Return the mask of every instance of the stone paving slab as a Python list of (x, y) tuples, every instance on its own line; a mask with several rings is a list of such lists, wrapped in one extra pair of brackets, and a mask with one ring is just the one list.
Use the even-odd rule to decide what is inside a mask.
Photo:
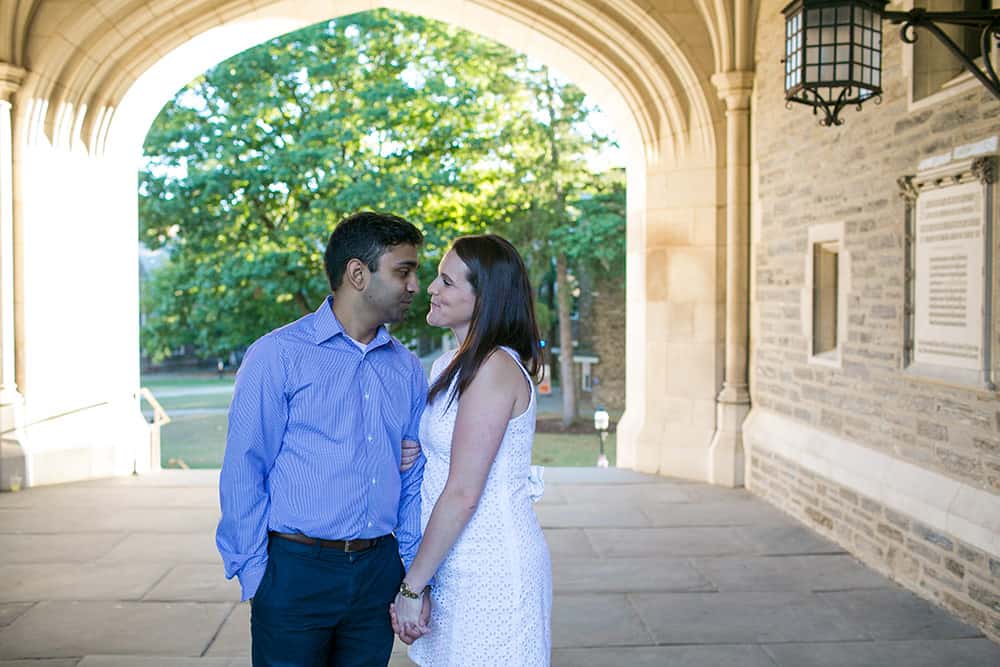
[[(907, 593), (847, 555), (843, 550), (746, 492), (610, 469), (548, 469), (546, 497), (537, 507), (553, 559), (555, 597), (553, 621), (553, 665), (678, 665), (682, 667), (827, 667), (993, 665), (999, 647), (939, 609)], [(158, 474), (47, 487), (0, 495), (0, 667), (209, 667), (249, 667), (249, 604), (238, 604), (238, 583), (225, 580), (213, 543), (218, 514), (217, 471), (166, 471)], [(411, 665), (398, 641), (390, 665)]]
[(544, 529), (543, 531), (552, 558), (565, 557), (577, 558), (584, 557), (597, 557), (597, 554), (583, 529), (577, 528), (565, 528), (563, 529)]
[[(66, 534), (4, 533), (0, 532), (0, 562), (5, 564), (26, 563), (42, 563), (91, 562), (106, 554), (127, 537), (125, 533), (103, 532)], [(4, 530), (8, 527), (0, 525), (0, 530)]]
[(664, 557), (737, 555), (747, 552), (747, 545), (731, 527), (672, 527), (635, 529), (602, 528), (586, 529), (585, 533), (599, 556), (607, 558), (628, 557)]
[(911, 592), (897, 588), (876, 590), (858, 590), (821, 593), (817, 594), (855, 622), (863, 625), (867, 633), (875, 640), (926, 639), (955, 639), (981, 636), (980, 631), (956, 619), (945, 611), (920, 598)]
[(147, 561), (217, 564), (221, 572), (221, 563), (215, 542), (214, 530), (191, 533), (177, 533), (167, 534), (148, 532), (130, 533), (97, 561), (102, 563), (123, 562), (138, 560)]
[(99, 513), (91, 508), (56, 508), (0, 509), (0, 526), (5, 533), (43, 533), (56, 534), (106, 532), (151, 532), (155, 531), (167, 533), (202, 532), (214, 531), (219, 519), (218, 509), (188, 508), (172, 508), (164, 509), (144, 508), (140, 509), (109, 507)]
[[(172, 657), (154, 657), (134, 655), (102, 655), (98, 656), (86, 656), (76, 667), (250, 667), (250, 659), (238, 658), (194, 658)], [(4, 663), (0, 663), (0, 667), (4, 667)]]
[(691, 558), (692, 566), (709, 580), (719, 592), (804, 591), (824, 591), (890, 587), (894, 585), (849, 555), (800, 555), (790, 556), (707, 558)]
[(741, 526), (766, 524), (787, 525), (788, 516), (774, 507), (753, 502), (727, 501), (711, 501), (705, 502), (666, 503), (659, 502), (640, 505), (640, 510), (650, 521), (650, 525), (657, 527), (703, 526)]
[(10, 624), (21, 615), (33, 606), (35, 602), (22, 602), (20, 603), (4, 603), (0, 604), (0, 627), (4, 627)]
[(164, 563), (153, 563), (136, 562), (107, 565), (55, 563), (0, 565), (0, 602), (20, 602), (48, 600), (140, 600), (169, 570), (171, 565)]
[(0, 630), (0, 658), (67, 657), (114, 653), (159, 656), (199, 656), (206, 649), (232, 607), (232, 603), (170, 603), (93, 601), (89, 602), (40, 602), (8, 626)]
[(569, 484), (557, 487), (561, 492), (567, 503), (602, 503), (611, 501), (639, 506), (649, 503), (684, 503), (691, 502), (683, 486), (671, 484), (657, 483), (632, 484)]
[(733, 644), (814, 641), (845, 641), (871, 639), (862, 623), (848, 618), (816, 594), (806, 593), (672, 593), (654, 594), (641, 593), (628, 596), (659, 644)]
[(250, 602), (243, 602), (235, 605), (230, 613), (225, 619), (218, 633), (205, 653), (205, 657), (228, 657), (249, 658), (251, 646), (250, 635)]
[(192, 469), (188, 470), (174, 469), (164, 469), (154, 473), (135, 476), (129, 476), (105, 478), (75, 482), (71, 486), (98, 488), (116, 487), (121, 486), (133, 488), (170, 487), (186, 490), (209, 487), (215, 490), (216, 505), (219, 476), (220, 471), (216, 469)]
[(686, 559), (643, 559), (625, 558), (603, 559), (561, 558), (558, 567), (553, 570), (553, 587), (556, 594), (565, 592), (626, 593), (633, 591), (687, 592), (716, 590), (713, 583), (704, 576)]
[(553, 598), (552, 639), (553, 648), (568, 647), (628, 646), (651, 644), (654, 639), (625, 595), (621, 594), (573, 594), (567, 593)]
[(158, 601), (225, 602), (239, 602), (241, 595), (241, 589), (237, 578), (225, 580), (223, 565), (219, 564), (177, 564), (143, 596), (143, 600)]
[(576, 503), (568, 505), (551, 505), (539, 506), (535, 508), (538, 519), (543, 528), (589, 527), (609, 527), (634, 528), (651, 526), (651, 522), (639, 509), (637, 505), (610, 501), (605, 503)]
[(166, 508), (200, 507), (207, 508), (219, 506), (217, 485), (190, 488), (186, 487), (137, 486), (133, 485), (102, 486), (52, 485), (32, 488), (32, 493), (10, 493), (0, 494), (0, 509), (53, 508), (87, 508), (126, 507), (130, 509), (143, 508), (161, 509)]
[(817, 644), (811, 643), (769, 645), (762, 647), (772, 658), (778, 667), (995, 667), (1000, 664), (1000, 646), (986, 639), (976, 639), (917, 641), (870, 642), (856, 643), (845, 642)]
[(752, 645), (738, 645), (734, 646), (682, 646), (660, 647), (637, 647), (606, 649), (558, 649), (553, 651), (552, 667), (605, 667), (616, 665), (631, 667), (774, 667), (774, 663), (763, 651), (760, 647)]
[(731, 530), (747, 545), (745, 555), (793, 555), (816, 554), (845, 554), (845, 550), (835, 543), (820, 536), (802, 525), (796, 524), (789, 520), (788, 524), (780, 525), (768, 524), (736, 527)]

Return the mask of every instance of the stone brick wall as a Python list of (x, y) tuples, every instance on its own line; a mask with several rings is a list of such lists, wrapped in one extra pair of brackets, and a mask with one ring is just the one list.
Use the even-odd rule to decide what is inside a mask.
[[(1000, 133), (1000, 104), (981, 86), (918, 112), (908, 111), (902, 45), (896, 28), (885, 22), (884, 98), (880, 106), (869, 101), (859, 113), (850, 107), (842, 113), (847, 124), (837, 128), (820, 127), (807, 107), (784, 108), (782, 72), (783, 0), (764, 2), (758, 43), (753, 140), (757, 178), (753, 262), (752, 401), (757, 406), (765, 407), (923, 467), (934, 469), (976, 487), (1000, 493), (1000, 403), (997, 394), (915, 378), (902, 372), (905, 208), (896, 184), (898, 176), (915, 173), (920, 160)], [(809, 342), (803, 334), (800, 312), (809, 226), (826, 223), (843, 223), (852, 266), (847, 310), (848, 330), (842, 349), (842, 368), (826, 368), (808, 364)]]
[[(785, 108), (782, 65), (784, 0), (766, 0), (761, 7), (753, 104), (754, 200), (752, 262), (751, 402), (834, 435), (994, 494), (1000, 494), (1000, 401), (996, 393), (914, 377), (901, 371), (904, 336), (904, 252), (905, 210), (895, 179), (916, 172), (919, 161), (1000, 133), (1000, 104), (981, 85), (912, 112), (908, 107), (904, 51), (897, 27), (884, 23), (884, 96), (880, 106), (869, 101), (859, 113), (850, 107), (841, 114), (847, 124), (836, 128), (820, 127), (808, 107)], [(986, 554), (849, 490), (832, 484), (777, 456), (752, 453), (748, 485), (756, 492), (833, 539), (877, 569), (949, 609), (1000, 642), (1000, 554)], [(843, 342), (840, 369), (809, 364), (809, 342), (803, 334), (801, 304), (809, 226), (829, 223), (844, 224), (844, 245), (851, 262), (847, 300), (847, 338)]]
[(878, 571), (979, 628), (994, 641), (1000, 642), (1000, 556), (992, 555), (927, 526), (917, 518), (898, 513), (867, 497), (815, 475), (796, 464), (770, 452), (753, 451), (751, 457), (752, 491), (839, 544)]

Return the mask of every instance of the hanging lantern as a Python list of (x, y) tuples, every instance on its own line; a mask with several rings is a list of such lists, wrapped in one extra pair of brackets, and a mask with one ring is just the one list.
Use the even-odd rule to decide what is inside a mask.
[(814, 113), (823, 112), (822, 125), (826, 126), (843, 124), (838, 114), (846, 105), (860, 106), (869, 99), (880, 100), (882, 73), (882, 16), (887, 0), (795, 0), (783, 9), (786, 21), (785, 40), (785, 89), (787, 102), (813, 106)]

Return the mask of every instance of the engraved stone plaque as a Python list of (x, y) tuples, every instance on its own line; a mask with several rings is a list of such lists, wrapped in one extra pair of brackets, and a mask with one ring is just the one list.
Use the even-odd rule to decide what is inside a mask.
[(985, 228), (985, 213), (982, 184), (969, 182), (923, 192), (917, 200), (915, 226), (915, 283), (914, 362), (941, 365), (979, 371), (983, 365), (983, 347)]
[[(993, 227), (997, 219), (996, 182), (996, 155), (982, 155), (977, 144), (959, 159), (925, 161), (919, 174), (898, 179), (907, 210), (903, 367), (912, 374), (953, 383), (993, 390), (998, 372), (994, 339), (996, 303), (997, 243)], [(983, 147), (995, 150), (995, 144)]]

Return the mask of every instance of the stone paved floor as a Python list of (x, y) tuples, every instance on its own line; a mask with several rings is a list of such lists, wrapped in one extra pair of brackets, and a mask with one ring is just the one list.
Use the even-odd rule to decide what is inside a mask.
[[(747, 493), (611, 469), (549, 469), (547, 495), (537, 509), (554, 557), (554, 666), (808, 667), (821, 666), (1000, 667), (1000, 649), (977, 631), (865, 568), (841, 550)], [(0, 666), (63, 667), (167, 667), (248, 665), (248, 605), (238, 604), (238, 587), (224, 579), (212, 537), (217, 518), (216, 471), (165, 471), (155, 475), (69, 484), (0, 495)], [(391, 665), (410, 665), (399, 645)]]

